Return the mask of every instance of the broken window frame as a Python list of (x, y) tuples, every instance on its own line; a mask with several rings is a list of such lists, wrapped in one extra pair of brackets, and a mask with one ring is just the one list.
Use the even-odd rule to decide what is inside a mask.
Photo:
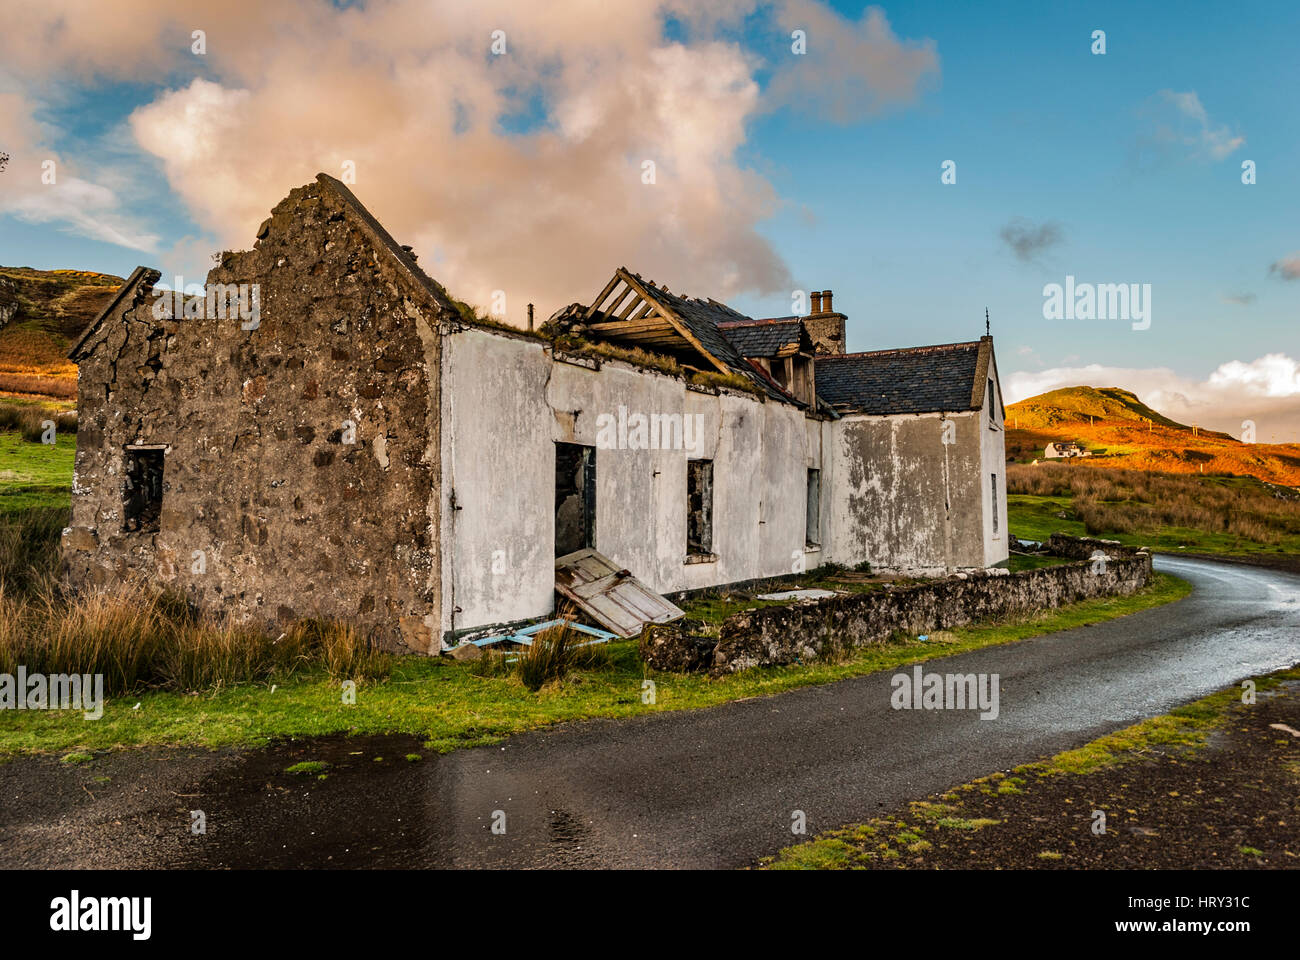
[[(124, 448), (123, 463), (123, 485), (122, 532), (127, 533), (153, 534), (160, 531), (161, 510), (165, 494), (166, 456), (170, 449), (168, 444), (129, 444)], [(154, 469), (147, 466), (145, 461), (154, 461)]]
[[(713, 523), (714, 515), (714, 461), (710, 459), (688, 459), (687, 463), (686, 480), (686, 557), (688, 561), (715, 560)], [(698, 500), (698, 507), (693, 501)]]
[(819, 468), (809, 467), (807, 471), (806, 504), (805, 537), (805, 549), (811, 549), (820, 548), (820, 530), (821, 472)]
[(998, 490), (997, 473), (990, 474), (991, 480), (991, 510), (992, 532), (995, 539), (999, 536)]

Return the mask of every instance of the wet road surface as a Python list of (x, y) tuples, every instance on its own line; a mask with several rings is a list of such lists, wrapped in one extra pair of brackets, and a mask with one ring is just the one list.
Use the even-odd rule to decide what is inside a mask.
[[(1179, 602), (1105, 623), (926, 662), (924, 672), (1000, 675), (999, 717), (981, 721), (976, 710), (892, 710), (890, 672), (699, 711), (660, 714), (631, 720), (577, 722), (513, 737), (504, 744), (435, 757), (409, 736), (298, 741), (248, 753), (189, 750), (119, 751), (95, 760), (94, 773), (111, 779), (88, 790), (86, 773), (43, 757), (0, 764), (0, 866), (129, 867), (739, 867), (790, 844), (793, 811), (806, 815), (808, 835), (871, 817), (882, 809), (1073, 746), (1243, 679), (1300, 662), (1300, 574), (1162, 555), (1155, 566), (1192, 581), (1196, 592)], [(285, 767), (302, 759), (332, 763), (326, 780), (288, 776)], [(189, 833), (193, 809), (205, 811), (207, 834)]]

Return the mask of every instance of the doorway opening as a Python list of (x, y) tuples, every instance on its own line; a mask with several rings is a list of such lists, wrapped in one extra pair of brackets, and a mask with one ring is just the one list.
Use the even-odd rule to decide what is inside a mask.
[(593, 446), (556, 442), (555, 490), (555, 556), (559, 557), (582, 549), (595, 547), (596, 465), (596, 450)]

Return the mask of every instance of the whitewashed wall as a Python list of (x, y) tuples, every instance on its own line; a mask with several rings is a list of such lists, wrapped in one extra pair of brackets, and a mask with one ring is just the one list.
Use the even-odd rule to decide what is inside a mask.
[[(551, 358), (540, 342), (469, 328), (444, 339), (442, 388), (443, 630), (460, 630), (543, 615), (553, 608), (555, 441), (597, 445), (599, 415), (620, 413), (702, 415), (704, 428), (695, 450), (597, 449), (596, 549), (662, 593), (790, 573), (798, 561), (811, 568), (831, 558), (823, 551), (805, 552), (806, 470), (822, 468), (822, 545), (831, 543), (830, 520), (834, 466), (822, 458), (833, 424), (809, 419), (797, 407), (728, 393), (716, 395), (689, 390), (682, 381), (620, 363), (604, 362), (599, 371)], [(686, 563), (686, 460), (714, 460), (713, 563)]]
[[(993, 391), (986, 391), (983, 407), (980, 412), (981, 438), (982, 505), (984, 537), (984, 566), (993, 566), (1007, 559), (1009, 555), (1009, 543), (1005, 445), (1005, 424), (1002, 418), (999, 382), (995, 360), (990, 356), (988, 375), (993, 381)], [(996, 513), (998, 520), (997, 530), (993, 530), (993, 490), (989, 477), (997, 476), (997, 494)]]
[[(951, 414), (850, 415), (835, 423), (832, 462), (835, 478), (831, 504), (834, 560), (849, 565), (866, 559), (875, 570), (934, 575), (958, 568), (984, 567), (986, 554), (985, 514), (980, 484), (989, 482), (983, 472), (981, 417), (975, 410)], [(951, 430), (952, 443), (943, 443), (945, 429)]]

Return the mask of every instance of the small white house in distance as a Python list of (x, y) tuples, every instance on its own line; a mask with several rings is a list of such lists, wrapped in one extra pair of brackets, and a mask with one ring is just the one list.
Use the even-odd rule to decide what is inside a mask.
[(1084, 450), (1080, 445), (1074, 442), (1062, 441), (1048, 444), (1045, 449), (1044, 458), (1051, 459), (1085, 457), (1090, 456), (1089, 451)]

